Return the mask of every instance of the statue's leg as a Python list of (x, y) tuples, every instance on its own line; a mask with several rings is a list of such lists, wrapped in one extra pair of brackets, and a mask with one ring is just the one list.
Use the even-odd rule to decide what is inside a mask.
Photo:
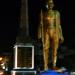
[(57, 51), (59, 42), (58, 41), (58, 36), (54, 36), (52, 39), (52, 61), (53, 67), (56, 67), (57, 57)]
[(43, 53), (44, 63), (44, 70), (48, 70), (48, 55), (49, 43), (49, 36), (46, 32), (44, 39), (43, 49)]

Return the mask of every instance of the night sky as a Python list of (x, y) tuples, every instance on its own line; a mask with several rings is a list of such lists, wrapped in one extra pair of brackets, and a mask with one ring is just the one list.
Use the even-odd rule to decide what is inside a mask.
[[(13, 46), (14, 45), (16, 41), (15, 41), (17, 34), (19, 30), (19, 22), (18, 17), (19, 19), (20, 13), (21, 1), (19, 0), (1, 0), (0, 3), (0, 51), (8, 51), (12, 50)], [(68, 47), (73, 48), (75, 49), (75, 41), (74, 37), (75, 39), (75, 33), (74, 35), (75, 31), (75, 26), (74, 28), (75, 24), (74, 17), (75, 16), (74, 12), (75, 14), (74, 10), (75, 10), (74, 6), (74, 2), (70, 0), (71, 1), (67, 0), (54, 0), (55, 6), (56, 9), (60, 12), (61, 16), (61, 24), (63, 32), (64, 37), (64, 41), (65, 40), (63, 44)], [(41, 3), (39, 2), (42, 0), (29, 0), (29, 21), (30, 27), (29, 29), (31, 38), (35, 39), (36, 38), (37, 28), (38, 21), (37, 19), (39, 12)]]

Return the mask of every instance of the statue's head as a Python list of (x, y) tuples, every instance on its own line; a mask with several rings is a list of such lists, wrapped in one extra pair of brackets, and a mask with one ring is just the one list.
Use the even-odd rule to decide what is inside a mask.
[(46, 8), (49, 10), (51, 10), (54, 6), (53, 0), (46, 0)]

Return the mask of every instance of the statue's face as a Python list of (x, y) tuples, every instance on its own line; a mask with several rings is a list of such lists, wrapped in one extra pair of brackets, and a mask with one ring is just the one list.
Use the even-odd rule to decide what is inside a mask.
[(54, 7), (53, 1), (48, 1), (46, 7), (49, 11), (50, 10)]

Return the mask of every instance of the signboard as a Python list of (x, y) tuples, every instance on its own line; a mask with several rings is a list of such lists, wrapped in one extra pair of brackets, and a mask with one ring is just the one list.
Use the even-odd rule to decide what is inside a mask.
[(14, 48), (14, 69), (34, 69), (34, 47), (35, 46), (31, 45), (27, 44), (29, 45), (15, 45)]

